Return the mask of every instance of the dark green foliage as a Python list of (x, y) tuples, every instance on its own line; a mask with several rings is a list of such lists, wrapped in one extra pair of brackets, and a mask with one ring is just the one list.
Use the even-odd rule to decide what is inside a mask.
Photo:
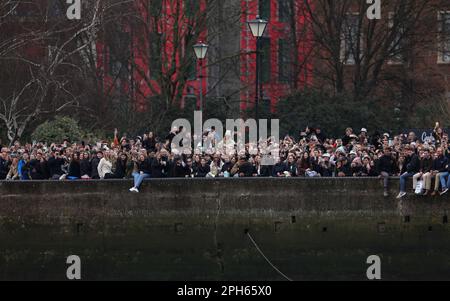
[(338, 136), (342, 135), (347, 127), (352, 127), (357, 131), (364, 126), (372, 132), (376, 130), (380, 131), (389, 129), (393, 126), (394, 116), (394, 110), (375, 101), (370, 100), (362, 101), (356, 101), (351, 96), (343, 95), (331, 96), (319, 91), (313, 90), (305, 90), (281, 100), (277, 105), (277, 114), (274, 115), (280, 119), (280, 135), (290, 134), (295, 135), (308, 126), (311, 128), (320, 127), (325, 131), (327, 135)]
[(54, 120), (46, 122), (38, 126), (32, 135), (32, 139), (39, 142), (45, 142), (49, 143), (58, 142), (62, 142), (65, 138), (72, 142), (77, 142), (83, 137), (83, 133), (79, 126), (77, 121), (69, 117), (57, 116)]

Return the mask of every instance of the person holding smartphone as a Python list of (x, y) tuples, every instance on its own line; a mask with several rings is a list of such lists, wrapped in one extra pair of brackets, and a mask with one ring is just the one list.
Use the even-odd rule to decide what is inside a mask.
[(435, 125), (432, 135), (435, 140), (435, 144), (438, 146), (440, 146), (442, 142), (443, 136), (444, 133), (442, 128), (441, 127), (439, 122), (436, 122)]
[(128, 190), (131, 192), (139, 193), (139, 190), (142, 183), (146, 178), (150, 178), (151, 176), (152, 169), (151, 168), (151, 163), (149, 159), (146, 154), (142, 153), (140, 153), (138, 158), (137, 165), (137, 171), (132, 173), (132, 175), (134, 179), (134, 186)]

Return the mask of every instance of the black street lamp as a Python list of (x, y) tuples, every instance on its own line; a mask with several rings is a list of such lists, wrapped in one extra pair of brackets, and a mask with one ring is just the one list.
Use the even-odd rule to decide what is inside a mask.
[(255, 20), (251, 20), (247, 22), (252, 33), (252, 34), (256, 39), (256, 66), (255, 97), (255, 117), (257, 121), (259, 118), (259, 112), (258, 112), (260, 88), (260, 66), (261, 62), (260, 45), (260, 40), (264, 33), (268, 23), (268, 21), (262, 19), (257, 15)]
[(203, 60), (206, 56), (208, 49), (208, 45), (204, 43), (200, 42), (200, 43), (194, 45), (193, 48), (196, 56), (199, 62), (200, 67), (199, 70), (200, 73), (199, 78), (199, 84), (200, 104), (200, 111), (204, 112), (203, 111), (203, 92), (202, 85), (203, 73), (202, 69), (203, 65)]

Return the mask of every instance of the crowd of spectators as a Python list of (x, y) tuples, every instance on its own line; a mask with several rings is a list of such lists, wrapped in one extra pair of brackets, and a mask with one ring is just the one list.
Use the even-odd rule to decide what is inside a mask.
[[(60, 143), (44, 143), (22, 144), (17, 141), (12, 146), (1, 146), (0, 163), (0, 180), (79, 180), (102, 179), (134, 179), (134, 185), (129, 191), (138, 192), (142, 181), (147, 178), (236, 177), (378, 177), (384, 180), (384, 195), (388, 196), (388, 177), (400, 176), (400, 189), (399, 198), (406, 194), (406, 178), (413, 177), (413, 189), (421, 181), (424, 195), (445, 194), (450, 186), (449, 167), (450, 152), (447, 135), (437, 122), (433, 134), (424, 141), (414, 133), (394, 135), (375, 132), (369, 136), (365, 127), (356, 133), (349, 127), (341, 138), (328, 137), (318, 128), (307, 128), (300, 132), (297, 139), (288, 135), (279, 141), (279, 159), (272, 165), (262, 165), (260, 154), (252, 155), (247, 151), (232, 155), (218, 152), (214, 153), (194, 153), (190, 155), (175, 153), (171, 149), (172, 140), (178, 132), (175, 128), (163, 139), (156, 137), (152, 132), (136, 137), (119, 137), (116, 129), (113, 140), (91, 144), (82, 142), (74, 144), (67, 140)], [(214, 130), (204, 132), (204, 139), (208, 136), (215, 140)]]

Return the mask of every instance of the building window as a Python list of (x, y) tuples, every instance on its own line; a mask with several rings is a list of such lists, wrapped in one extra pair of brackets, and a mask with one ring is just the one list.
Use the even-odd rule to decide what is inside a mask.
[(21, 1), (17, 1), (15, 2), (11, 2), (10, 6), (11, 5), (12, 5), (14, 9), (12, 12), (13, 15), (20, 17), (33, 17), (40, 16), (41, 14), (39, 5), (30, 1), (29, 2)]
[(292, 14), (291, 9), (291, 5), (289, 4), (293, 3), (289, 0), (278, 0), (278, 14), (279, 22), (289, 22), (290, 19)]
[(438, 16), (439, 26), (439, 36), (438, 40), (439, 42), (438, 59), (438, 63), (450, 63), (450, 10), (445, 12), (439, 12)]
[(197, 69), (196, 71), (197, 61), (194, 51), (192, 49), (193, 42), (194, 36), (189, 34), (185, 37), (185, 48), (184, 48), (187, 65), (186, 66), (186, 70), (187, 80), (195, 80), (197, 77)]
[(271, 13), (270, 0), (259, 0), (259, 15), (261, 19), (269, 20), (270, 18)]
[(109, 72), (111, 76), (118, 77), (122, 79), (126, 79), (129, 73), (128, 68), (128, 63), (131, 55), (130, 42), (131, 42), (129, 33), (125, 32), (118, 32), (115, 33), (109, 46)]
[(49, 9), (49, 11), (48, 15), (52, 17), (56, 17), (60, 16), (65, 15), (65, 11), (64, 7), (61, 6), (61, 2), (58, 0), (53, 0), (50, 4)]
[(292, 57), (292, 49), (286, 39), (280, 39), (278, 43), (278, 56), (279, 82), (290, 82), (292, 79), (293, 62)]
[(260, 40), (261, 54), (260, 52), (261, 58), (260, 57), (261, 67), (261, 81), (262, 83), (266, 83), (270, 82), (271, 64), (271, 47), (270, 42), (271, 42), (270, 38), (266, 37), (261, 37)]
[(185, 10), (185, 16), (189, 18), (191, 18), (195, 17), (196, 13), (198, 13), (200, 9), (200, 0), (184, 0)]
[(162, 0), (149, 0), (150, 3), (149, 4), (150, 15), (154, 17), (157, 17), (161, 15), (162, 11)]
[(345, 64), (350, 65), (354, 65), (356, 62), (356, 58), (358, 53), (361, 55), (360, 47), (362, 38), (359, 28), (359, 23), (360, 21), (359, 14), (349, 13), (346, 17), (343, 22), (341, 45), (341, 61)]
[(390, 58), (388, 61), (389, 64), (403, 64), (405, 59), (404, 52), (405, 48), (404, 45), (405, 27), (401, 24), (396, 24), (395, 16), (393, 12), (389, 12), (389, 31), (395, 31), (391, 33), (394, 35), (394, 36), (390, 46)]
[(162, 49), (161, 44), (162, 34), (155, 32), (151, 32), (150, 35), (149, 47), (150, 53), (149, 65), (150, 69), (150, 76), (152, 79), (156, 79), (160, 77), (162, 71), (161, 58), (161, 51)]

